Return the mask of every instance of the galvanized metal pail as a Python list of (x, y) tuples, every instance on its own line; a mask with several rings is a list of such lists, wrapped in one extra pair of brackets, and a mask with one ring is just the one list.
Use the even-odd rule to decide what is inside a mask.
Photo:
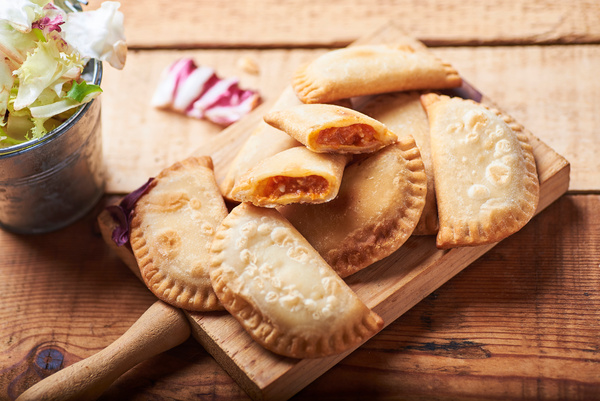
[[(101, 105), (99, 99), (95, 99), (77, 110), (67, 121), (40, 139), (5, 148), (0, 148), (0, 227), (14, 232), (31, 234), (49, 232), (67, 226), (80, 218), (93, 208), (104, 192), (104, 175), (102, 160)], [(84, 71), (84, 79), (99, 85), (102, 77), (102, 63), (91, 59)]]

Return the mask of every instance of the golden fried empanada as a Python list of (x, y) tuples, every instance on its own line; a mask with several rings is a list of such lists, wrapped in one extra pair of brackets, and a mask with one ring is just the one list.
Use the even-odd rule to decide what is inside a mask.
[(240, 177), (231, 192), (231, 197), (235, 200), (241, 202), (250, 202), (257, 206), (272, 207), (292, 203), (321, 203), (329, 201), (337, 195), (341, 182), (344, 168), (348, 160), (348, 156), (336, 154), (321, 154), (313, 152), (302, 146), (285, 150), (260, 162)]
[(292, 85), (299, 99), (304, 103), (324, 103), (357, 96), (418, 89), (440, 89), (460, 86), (462, 81), (456, 70), (450, 65), (442, 61), (427, 50), (416, 50), (406, 45), (397, 46), (385, 45), (363, 45), (349, 47), (328, 52), (297, 70), (293, 78)]
[(491, 243), (499, 241), (522, 228), (534, 214), (539, 200), (539, 185), (534, 156), (523, 127), (507, 116), (473, 101), (434, 94), (426, 94), (420, 98), (427, 112), (430, 123), (431, 144), (440, 227), (437, 238), (437, 247), (444, 248)]
[(160, 299), (170, 304), (187, 310), (202, 311), (223, 309), (213, 291), (209, 277), (209, 249), (216, 230), (227, 213), (226, 206), (215, 181), (212, 162), (209, 156), (185, 159), (162, 171), (151, 183), (148, 190), (137, 202), (132, 215), (130, 243), (144, 281), (148, 288)]
[(434, 179), (429, 137), (429, 124), (426, 113), (421, 104), (419, 92), (398, 92), (374, 96), (360, 108), (360, 111), (383, 123), (392, 131), (400, 136), (409, 135), (413, 136), (421, 154), (427, 177), (427, 194), (424, 209), (413, 235), (435, 235), (438, 230), (438, 220), (434, 186)]
[(360, 161), (347, 166), (338, 196), (330, 202), (319, 205), (291, 205), (280, 208), (280, 212), (287, 218), (332, 267), (341, 277), (345, 277), (389, 255), (399, 248), (412, 233), (420, 217), (424, 206), (427, 187), (427, 180), (419, 151), (413, 138), (409, 136), (403, 138), (397, 143), (389, 146)]
[[(239, 177), (262, 160), (292, 147), (301, 145), (300, 143), (280, 130), (274, 128), (261, 120), (250, 135), (229, 166), (225, 178), (219, 185), (222, 195), (227, 199), (232, 200), (231, 191)], [(284, 109), (301, 104), (291, 87), (287, 87), (282, 93), (272, 108), (273, 111)]]
[(383, 320), (368, 308), (295, 229), (274, 209), (259, 208), (243, 202), (227, 216), (218, 230), (211, 248), (211, 270), (210, 277), (215, 291), (224, 307), (235, 317), (255, 341), (274, 353), (295, 358), (311, 358), (337, 354), (356, 347), (369, 338), (383, 327)]
[(397, 136), (380, 122), (352, 109), (330, 104), (304, 104), (298, 106), (268, 113), (264, 117), (264, 121), (276, 128), (282, 130), (314, 152), (348, 153), (353, 154), (373, 152), (397, 141)]

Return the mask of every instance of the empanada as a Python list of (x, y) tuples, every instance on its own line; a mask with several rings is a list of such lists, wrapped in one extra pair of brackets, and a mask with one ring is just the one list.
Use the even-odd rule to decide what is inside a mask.
[(427, 180), (419, 151), (413, 138), (409, 136), (403, 138), (397, 143), (389, 146), (360, 161), (347, 166), (338, 196), (330, 202), (319, 205), (291, 205), (280, 208), (280, 212), (287, 218), (332, 267), (341, 277), (345, 277), (389, 255), (399, 248), (412, 233), (420, 217), (424, 206), (427, 187)]
[(209, 262), (209, 248), (216, 230), (228, 212), (215, 180), (211, 158), (207, 156), (185, 159), (162, 171), (152, 182), (148, 190), (137, 202), (132, 215), (130, 243), (144, 281), (148, 288), (160, 299), (170, 304), (187, 310), (202, 311), (223, 309), (213, 291), (208, 274)]
[(382, 123), (359, 112), (351, 109), (335, 105), (325, 104), (304, 104), (298, 106), (268, 113), (264, 117), (264, 121), (276, 128), (282, 130), (314, 152), (348, 153), (353, 154), (373, 152), (397, 141), (397, 136)]
[(299, 99), (305, 103), (323, 103), (358, 96), (389, 92), (422, 89), (440, 89), (460, 86), (462, 81), (456, 70), (449, 64), (442, 61), (427, 50), (416, 50), (406, 45), (397, 46), (385, 45), (364, 45), (349, 47), (328, 52), (297, 70), (293, 78), (292, 85)]
[(412, 235), (435, 235), (438, 230), (438, 224), (437, 207), (434, 186), (434, 179), (431, 155), (429, 133), (429, 122), (420, 101), (420, 92), (398, 92), (374, 96), (360, 108), (360, 111), (381, 122), (392, 131), (401, 136), (408, 135), (413, 136), (421, 154), (427, 177), (427, 192), (425, 204), (421, 217)]
[[(274, 128), (261, 120), (253, 132), (250, 135), (229, 166), (225, 177), (219, 186), (222, 194), (227, 200), (232, 200), (231, 191), (239, 177), (262, 160), (289, 148), (302, 145), (300, 143), (280, 130)], [(284, 109), (301, 104), (291, 87), (287, 87), (273, 106), (271, 110), (277, 110)]]
[(440, 227), (437, 237), (437, 247), (444, 248), (491, 243), (500, 241), (523, 227), (534, 214), (539, 200), (539, 184), (534, 157), (523, 128), (511, 118), (471, 100), (434, 94), (426, 94), (420, 98), (427, 112), (430, 123), (431, 144)]
[(383, 321), (376, 313), (370, 310), (294, 228), (274, 209), (265, 209), (244, 203), (234, 208), (223, 221), (217, 232), (211, 248), (211, 270), (210, 277), (215, 291), (224, 307), (235, 317), (254, 340), (272, 352), (289, 357), (300, 358), (322, 357), (347, 351), (359, 345), (383, 327)]
[(344, 168), (348, 160), (347, 155), (331, 154), (321, 154), (313, 152), (302, 146), (285, 150), (260, 162), (240, 177), (231, 192), (231, 197), (235, 200), (241, 202), (250, 202), (257, 206), (270, 207), (292, 203), (321, 203), (329, 201), (337, 195), (342, 179)]

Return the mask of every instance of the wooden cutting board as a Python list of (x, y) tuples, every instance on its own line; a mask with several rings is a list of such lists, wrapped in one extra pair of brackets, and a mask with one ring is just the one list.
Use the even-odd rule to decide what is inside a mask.
[[(192, 326), (192, 334), (245, 391), (255, 400), (275, 400), (288, 399), (353, 351), (327, 358), (298, 360), (279, 356), (269, 352), (253, 341), (234, 318), (225, 312), (211, 313), (185, 312)], [(362, 300), (389, 324), (489, 250), (496, 244), (439, 251), (436, 247), (434, 236), (419, 237), (413, 236), (399, 250), (385, 259), (349, 277), (346, 281)], [(537, 214), (567, 191), (569, 184), (569, 162), (533, 135), (529, 134), (540, 177), (540, 199)], [(195, 151), (194, 155), (209, 155), (213, 158), (217, 180), (222, 180), (228, 165), (269, 106), (265, 104), (239, 122), (226, 129), (204, 147)], [(408, 43), (419, 48), (425, 45), (405, 35), (398, 27), (388, 24), (381, 29), (354, 43)], [(131, 251), (125, 247), (116, 247), (109, 239), (115, 223), (106, 211), (99, 216), (99, 221), (104, 237), (134, 273), (139, 276), (139, 270)], [(493, 103), (467, 84), (453, 93), (457, 95), (472, 98), (486, 104)]]

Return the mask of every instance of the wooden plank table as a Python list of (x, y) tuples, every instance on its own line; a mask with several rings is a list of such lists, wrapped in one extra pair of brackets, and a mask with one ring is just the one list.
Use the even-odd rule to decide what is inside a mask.
[[(223, 2), (147, 0), (143, 2), (122, 2), (131, 51), (125, 71), (105, 70), (103, 102), (103, 131), (108, 173), (107, 195), (94, 211), (73, 226), (48, 235), (22, 236), (0, 231), (0, 281), (6, 284), (0, 296), (0, 399), (12, 399), (45, 376), (98, 352), (123, 334), (156, 299), (102, 242), (94, 220), (104, 204), (138, 186), (149, 176), (195, 149), (210, 145), (221, 129), (211, 124), (153, 110), (147, 103), (162, 68), (176, 58), (190, 55), (200, 63), (216, 67), (221, 76), (239, 75), (243, 86), (258, 88), (267, 101), (278, 94), (297, 65), (333, 47), (343, 46), (390, 20), (434, 47), (433, 51), (453, 64), (463, 76), (571, 163), (571, 191), (533, 219), (523, 230), (502, 242), (295, 396), (293, 399), (600, 399), (600, 157), (600, 142), (595, 131), (600, 112), (600, 44), (600, 6), (596, 2), (510, 1), (493, 7), (482, 2), (450, 0), (436, 2), (406, 1), (377, 2), (363, 1), (237, 1)], [(248, 396), (194, 339), (141, 363), (118, 379), (101, 398), (106, 400), (187, 399), (245, 400)], [(237, 62), (245, 56), (257, 61), (260, 71), (256, 76), (243, 71)]]

